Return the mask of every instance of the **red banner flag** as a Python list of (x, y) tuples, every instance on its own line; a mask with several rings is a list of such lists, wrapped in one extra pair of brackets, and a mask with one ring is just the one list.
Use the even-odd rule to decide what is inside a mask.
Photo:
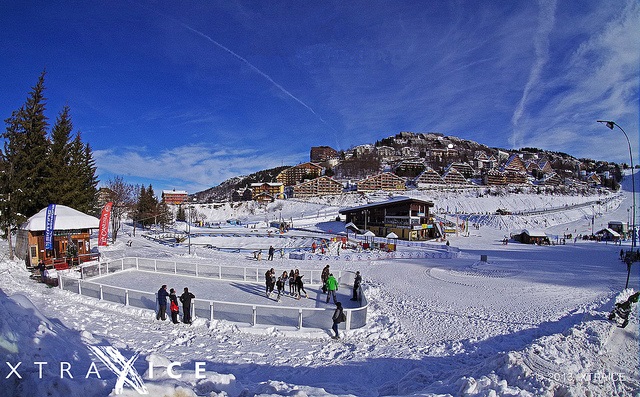
[(109, 201), (103, 208), (100, 218), (99, 229), (98, 242), (98, 246), (107, 246), (109, 226), (111, 211), (113, 203)]

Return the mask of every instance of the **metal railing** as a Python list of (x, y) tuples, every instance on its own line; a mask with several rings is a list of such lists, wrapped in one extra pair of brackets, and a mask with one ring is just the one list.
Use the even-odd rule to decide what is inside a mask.
[[(80, 270), (82, 280), (88, 280), (97, 277), (128, 269), (144, 270), (160, 273), (182, 275), (219, 280), (254, 282), (265, 282), (265, 272), (273, 267), (280, 270), (275, 272), (278, 278), (284, 269), (288, 272), (296, 268), (295, 266), (285, 269), (279, 262), (263, 261), (264, 266), (252, 267), (242, 267), (219, 265), (204, 263), (148, 258), (127, 257), (119, 259), (114, 259), (104, 262), (99, 262), (83, 266)], [(304, 285), (321, 285), (321, 276), (322, 270), (300, 269), (299, 273), (304, 275)], [(332, 271), (340, 285), (353, 285), (355, 274), (349, 271)]]
[[(112, 286), (89, 280), (90, 277), (95, 277), (129, 269), (163, 272), (168, 271), (173, 274), (188, 275), (219, 280), (236, 281), (240, 280), (249, 282), (264, 281), (264, 274), (268, 268), (236, 268), (228, 266), (191, 263), (145, 258), (124, 258), (82, 267), (82, 279), (64, 277), (58, 272), (59, 288), (81, 295), (134, 307), (157, 311), (158, 307), (156, 293)], [(199, 299), (192, 300), (191, 313), (193, 319), (204, 318), (210, 321), (223, 320), (250, 325), (288, 326), (298, 328), (314, 328), (327, 329), (331, 327), (334, 308), (306, 308), (255, 304)], [(360, 299), (358, 308), (344, 309), (346, 316), (346, 322), (340, 324), (340, 328), (346, 330), (360, 328), (366, 325), (367, 319), (368, 302), (361, 287), (358, 295)], [(339, 271), (337, 277), (341, 285), (352, 285), (355, 274), (345, 271)], [(320, 271), (302, 270), (301, 273), (318, 275), (313, 280), (317, 286), (320, 280)]]

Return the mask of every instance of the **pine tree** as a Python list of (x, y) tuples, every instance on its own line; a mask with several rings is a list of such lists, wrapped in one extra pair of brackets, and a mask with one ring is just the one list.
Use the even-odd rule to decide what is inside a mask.
[(158, 204), (157, 207), (157, 224), (161, 225), (164, 232), (165, 225), (172, 223), (173, 220), (171, 211), (166, 203), (163, 198)]
[(186, 219), (186, 213), (182, 205), (179, 205), (177, 211), (176, 216), (176, 220), (179, 221), (185, 221)]
[(71, 138), (73, 127), (70, 116), (70, 110), (68, 106), (65, 106), (59, 115), (52, 129), (51, 136), (51, 141), (48, 164), (49, 170), (50, 201), (55, 203), (72, 207), (77, 209), (74, 204), (74, 200), (76, 196), (74, 189), (74, 181), (77, 176), (71, 168), (72, 155), (71, 150), (72, 145)]
[[(76, 189), (78, 197), (75, 208), (83, 212), (91, 214), (98, 214), (100, 210), (97, 204), (97, 190), (98, 180), (96, 174), (97, 167), (93, 158), (93, 153), (89, 144), (82, 144), (78, 164), (78, 179)], [(78, 133), (78, 140), (80, 140), (80, 134)]]
[(144, 227), (152, 224), (157, 221), (158, 209), (158, 203), (151, 185), (147, 188), (142, 186), (139, 193), (135, 219)]
[(28, 218), (49, 204), (49, 168), (47, 164), (49, 148), (49, 142), (47, 138), (47, 119), (44, 113), (46, 106), (44, 79), (45, 74), (43, 71), (36, 85), (32, 89), (26, 102), (19, 110), (14, 112), (10, 118), (5, 121), (7, 125), (3, 138), (5, 139), (3, 158), (8, 174), (2, 190), (11, 195), (10, 200), (10, 207), (16, 218)]

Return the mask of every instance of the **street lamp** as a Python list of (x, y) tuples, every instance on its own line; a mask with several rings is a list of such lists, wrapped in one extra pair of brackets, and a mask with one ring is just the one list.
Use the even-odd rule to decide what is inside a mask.
[(187, 229), (188, 241), (188, 254), (191, 255), (191, 235), (190, 231), (191, 215), (191, 211), (192, 207), (190, 204), (188, 208), (189, 210), (189, 216), (187, 224), (188, 231)]
[(636, 219), (635, 188), (635, 184), (634, 167), (633, 160), (632, 151), (630, 143), (628, 136), (622, 127), (613, 121), (597, 120), (597, 122), (605, 124), (609, 129), (613, 130), (616, 125), (623, 133), (627, 141), (630, 158), (631, 171), (632, 183), (632, 251), (634, 251), (636, 244)]

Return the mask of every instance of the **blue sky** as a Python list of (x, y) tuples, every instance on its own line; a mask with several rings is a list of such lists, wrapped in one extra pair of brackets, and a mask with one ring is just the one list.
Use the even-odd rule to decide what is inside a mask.
[(101, 182), (120, 174), (130, 183), (152, 184), (155, 191), (175, 188), (195, 192), (214, 186), (230, 177), (272, 167), (308, 161), (310, 146), (329, 145), (338, 150), (384, 138), (402, 131), (439, 132), (506, 149), (532, 146), (602, 160), (629, 162), (625, 136), (594, 121), (612, 118), (628, 132), (636, 156), (638, 152), (640, 53), (640, 3), (636, 1), (346, 1), (19, 1), (0, 0), (0, 114), (4, 120), (22, 105), (41, 72), (46, 68), (47, 114), (52, 124), (64, 104), (69, 105), (75, 128), (93, 148)]

